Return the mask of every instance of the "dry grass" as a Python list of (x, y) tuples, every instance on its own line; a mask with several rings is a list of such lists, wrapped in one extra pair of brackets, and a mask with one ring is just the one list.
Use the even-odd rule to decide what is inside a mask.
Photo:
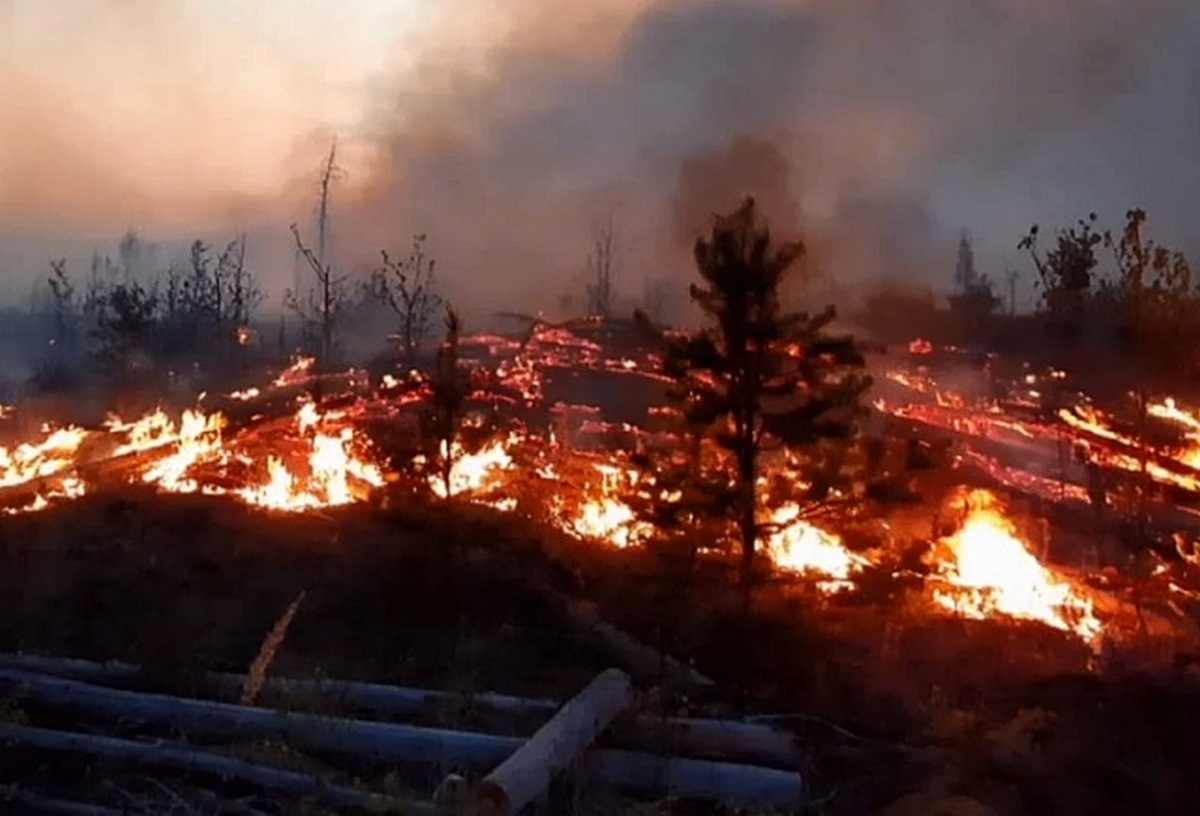
[(264, 640), (250, 668), (240, 700), (240, 705), (249, 706), (256, 702), (266, 680), (267, 672), (286, 637), (290, 626), (306, 594), (303, 590), (282, 614)]

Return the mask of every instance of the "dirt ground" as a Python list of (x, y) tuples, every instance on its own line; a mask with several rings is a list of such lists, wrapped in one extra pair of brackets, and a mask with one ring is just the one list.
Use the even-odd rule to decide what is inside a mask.
[(563, 699), (607, 664), (549, 615), (537, 590), (548, 588), (593, 600), (607, 619), (700, 668), (727, 688), (733, 709), (781, 714), (808, 750), (808, 774), (817, 800), (809, 812), (827, 814), (1173, 814), (1200, 811), (1200, 787), (1189, 781), (1200, 756), (1200, 689), (1192, 676), (1167, 662), (1160, 670), (1103, 677), (1088, 672), (1089, 652), (1077, 640), (1037, 625), (952, 620), (935, 615), (911, 593), (864, 591), (828, 599), (797, 582), (779, 582), (760, 592), (748, 614), (721, 564), (687, 569), (647, 554), (574, 545), (513, 518), (465, 507), (387, 509), (361, 506), (312, 516), (263, 515), (221, 499), (125, 494), (94, 496), (44, 513), (0, 519), (0, 649), (95, 659), (121, 659), (154, 668), (183, 686), (203, 668), (244, 672), (276, 618), (301, 591), (307, 593), (272, 670), (279, 675), (316, 675), (475, 691), (486, 690)]

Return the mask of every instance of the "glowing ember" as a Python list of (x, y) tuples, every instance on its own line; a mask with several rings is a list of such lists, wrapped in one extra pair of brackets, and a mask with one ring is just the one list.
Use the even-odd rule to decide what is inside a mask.
[(821, 586), (828, 591), (849, 588), (851, 576), (870, 563), (867, 559), (846, 549), (838, 537), (816, 527), (801, 519), (801, 507), (794, 503), (787, 503), (772, 513), (771, 524), (779, 528), (766, 539), (766, 547), (776, 567), (782, 570), (799, 574), (824, 576), (832, 580), (823, 582)]
[(52, 500), (61, 499), (76, 499), (81, 497), (87, 492), (84, 483), (76, 477), (64, 477), (55, 484), (39, 491), (33, 500), (25, 505), (0, 509), (0, 514), (7, 515), (15, 515), (27, 513), (38, 512), (51, 506)]
[(250, 401), (260, 396), (261, 392), (259, 388), (255, 387), (252, 387), (247, 389), (233, 392), (228, 395), (232, 399), (242, 401)]
[(1094, 616), (1092, 601), (1055, 576), (1034, 557), (1016, 536), (1012, 524), (1004, 517), (994, 496), (986, 490), (973, 490), (965, 498), (968, 507), (967, 516), (960, 530), (938, 543), (936, 567), (949, 587), (933, 591), (934, 602), (948, 610), (968, 618), (983, 619), (997, 615), (1038, 621), (1058, 629), (1073, 633), (1091, 643), (1102, 631), (1102, 625)]

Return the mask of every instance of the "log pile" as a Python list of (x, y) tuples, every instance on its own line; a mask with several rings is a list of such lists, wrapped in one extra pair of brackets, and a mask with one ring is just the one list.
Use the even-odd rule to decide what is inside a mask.
[[(637, 798), (671, 796), (787, 808), (800, 806), (806, 790), (797, 769), (802, 759), (789, 734), (765, 725), (735, 721), (655, 717), (646, 711), (648, 698), (636, 692), (630, 676), (618, 668), (605, 671), (565, 704), (493, 694), (474, 696), (471, 704), (492, 709), (491, 721), (501, 721), (505, 713), (521, 714), (513, 722), (527, 722), (531, 711), (545, 719), (535, 733), (488, 733), (411, 724), (432, 706), (445, 705), (454, 696), (448, 692), (333, 680), (273, 679), (264, 686), (264, 708), (233, 704), (242, 676), (213, 673), (198, 679), (196, 696), (186, 697), (148, 689), (155, 678), (133, 665), (6, 654), (0, 656), (0, 752), (28, 752), (49, 763), (73, 756), (87, 767), (139, 767), (149, 774), (185, 774), (188, 786), (206, 779), (204, 790), (254, 789), (267, 796), (312, 798), (342, 812), (377, 811), (418, 814), (466, 813), (511, 816), (559, 791), (558, 784), (593, 786)], [(35, 813), (38, 800), (102, 814), (122, 805), (119, 801), (65, 802), (58, 792), (0, 782), (0, 802), (20, 802)], [(239, 746), (270, 741), (322, 760), (319, 771), (283, 767), (237, 751)], [(398, 772), (404, 790), (366, 783), (374, 769)], [(421, 787), (439, 769), (443, 780), (434, 792)], [(318, 697), (356, 715), (331, 714)]]

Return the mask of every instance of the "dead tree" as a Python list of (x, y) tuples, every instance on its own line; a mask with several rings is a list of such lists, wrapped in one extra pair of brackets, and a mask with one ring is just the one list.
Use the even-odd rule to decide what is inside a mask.
[(318, 213), (318, 239), (317, 258), (323, 266), (327, 262), (329, 235), (329, 199), (332, 181), (342, 177), (342, 171), (336, 164), (337, 137), (332, 141), (329, 153), (322, 167)]
[(588, 285), (588, 305), (589, 315), (610, 318), (613, 311), (613, 276), (615, 265), (615, 236), (612, 224), (608, 223), (599, 232), (593, 240), (593, 245), (588, 257), (588, 269), (590, 281)]
[(409, 256), (401, 260), (393, 260), (386, 251), (382, 252), (382, 267), (375, 271), (372, 282), (372, 290), (375, 297), (383, 302), (396, 314), (399, 324), (398, 338), (405, 365), (411, 365), (416, 350), (429, 331), (435, 311), (443, 302), (434, 291), (434, 272), (436, 262), (425, 253), (426, 234), (414, 235)]
[(52, 297), (53, 323), (53, 344), (56, 350), (56, 356), (58, 364), (74, 352), (78, 306), (75, 287), (67, 270), (65, 259), (51, 261), (52, 272), (47, 282)]
[(347, 286), (348, 276), (335, 274), (331, 265), (323, 263), (313, 250), (304, 244), (297, 226), (292, 224), (291, 229), (299, 253), (312, 271), (316, 286), (310, 288), (306, 299), (302, 299), (296, 292), (289, 290), (284, 297), (287, 307), (301, 319), (307, 334), (315, 327), (319, 332), (321, 357), (328, 361), (334, 352), (339, 318), (347, 299)]

